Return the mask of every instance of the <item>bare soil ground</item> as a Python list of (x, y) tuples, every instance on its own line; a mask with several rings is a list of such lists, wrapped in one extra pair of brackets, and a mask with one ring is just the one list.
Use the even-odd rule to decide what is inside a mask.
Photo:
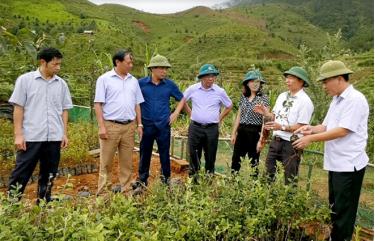
[[(95, 173), (78, 175), (69, 177), (61, 176), (56, 179), (54, 183), (53, 191), (53, 195), (58, 193), (59, 194), (63, 193), (68, 195), (75, 196), (79, 192), (87, 187), (91, 194), (95, 194), (97, 190), (98, 178), (98, 172)], [(160, 161), (158, 157), (152, 157), (150, 171), (149, 183), (153, 183), (154, 181), (159, 179), (160, 175)], [(37, 182), (33, 182), (28, 184), (25, 190), (24, 194), (26, 199), (35, 200), (37, 195)], [(180, 170), (179, 166), (172, 162), (171, 166), (172, 172), (171, 178), (176, 178), (185, 179), (188, 175), (186, 170)], [(112, 182), (114, 186), (119, 183), (118, 175), (119, 171), (118, 164), (118, 160), (116, 156), (114, 160)], [(136, 180), (138, 173), (138, 165), (139, 153), (135, 152), (133, 154), (133, 180)], [(7, 188), (1, 188), (0, 192), (5, 192)], [(95, 161), (99, 168), (99, 161), (97, 158)]]

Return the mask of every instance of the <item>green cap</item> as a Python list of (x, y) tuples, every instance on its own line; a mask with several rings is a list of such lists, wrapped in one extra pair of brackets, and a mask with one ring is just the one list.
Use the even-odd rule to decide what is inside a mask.
[(217, 76), (218, 74), (219, 76), (219, 72), (215, 66), (211, 64), (205, 64), (200, 68), (199, 73), (197, 77), (198, 79), (206, 75), (212, 74)]
[(346, 74), (352, 74), (353, 72), (352, 70), (348, 69), (342, 61), (329, 60), (321, 66), (319, 73), (318, 81), (322, 81), (329, 78)]
[(266, 82), (261, 73), (257, 68), (256, 70), (252, 70), (246, 73), (244, 79), (242, 80), (242, 84), (243, 84), (248, 81), (251, 80), (259, 80), (264, 83)]
[(167, 58), (161, 55), (157, 54), (156, 56), (152, 57), (148, 66), (147, 66), (148, 68), (157, 67), (166, 67), (170, 68), (171, 67), (170, 63), (169, 63)]
[(297, 66), (295, 66), (284, 72), (283, 76), (291, 75), (295, 76), (304, 81), (304, 87), (308, 87), (310, 85), (307, 72), (301, 67)]

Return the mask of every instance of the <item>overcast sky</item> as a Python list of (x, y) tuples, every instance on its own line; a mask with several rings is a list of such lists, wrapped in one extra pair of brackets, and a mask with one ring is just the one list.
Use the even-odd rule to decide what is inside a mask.
[(204, 6), (211, 7), (220, 3), (227, 2), (227, 0), (88, 0), (98, 5), (106, 3), (114, 3), (128, 6), (145, 12), (156, 13), (173, 13), (183, 11), (191, 8), (197, 6)]

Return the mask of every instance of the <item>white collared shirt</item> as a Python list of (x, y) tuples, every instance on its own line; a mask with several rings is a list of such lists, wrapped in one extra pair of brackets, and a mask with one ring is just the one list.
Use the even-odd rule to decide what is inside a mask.
[(327, 131), (337, 127), (341, 127), (349, 130), (349, 134), (344, 137), (325, 142), (324, 161), (324, 169), (326, 170), (340, 172), (352, 172), (364, 168), (367, 164), (369, 159), (365, 151), (368, 137), (367, 127), (369, 112), (369, 107), (365, 96), (351, 85), (339, 96), (335, 96), (332, 101), (323, 123)]
[(22, 126), (24, 137), (27, 142), (56, 141), (61, 141), (64, 134), (64, 125), (62, 117), (63, 111), (73, 107), (70, 93), (67, 84), (63, 79), (56, 75), (55, 75), (49, 80), (44, 79), (38, 68), (36, 71), (29, 72), (19, 76), (16, 82), (14, 90), (9, 100), (10, 104), (15, 104), (20, 106), (24, 109)]
[[(311, 119), (314, 108), (312, 101), (303, 89), (302, 89), (293, 96), (290, 96), (289, 92), (285, 92), (279, 95), (277, 99), (274, 107), (272, 111), (275, 115), (275, 122), (285, 126), (291, 126), (297, 124), (309, 124)], [(293, 133), (279, 130), (273, 132), (273, 136), (278, 136), (285, 140), (290, 141), (290, 137), (291, 137)]]
[(138, 104), (142, 103), (144, 99), (137, 79), (128, 73), (123, 80), (119, 75), (113, 70), (107, 72), (98, 78), (96, 84), (95, 103), (103, 103), (103, 116), (104, 120), (114, 120), (121, 121), (134, 120), (136, 116), (135, 107)]

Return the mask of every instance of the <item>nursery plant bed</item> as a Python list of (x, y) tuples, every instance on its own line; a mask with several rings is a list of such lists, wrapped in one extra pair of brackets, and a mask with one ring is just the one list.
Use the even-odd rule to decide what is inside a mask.
[[(95, 194), (97, 189), (98, 179), (99, 160), (98, 158), (87, 164), (77, 165), (69, 167), (64, 165), (60, 169), (61, 174), (56, 179), (54, 183), (53, 194), (61, 193), (74, 196), (83, 189), (88, 190), (91, 194)], [(160, 162), (159, 157), (153, 156), (151, 161), (149, 182), (151, 183), (158, 179), (160, 175)], [(180, 166), (172, 162), (171, 165), (172, 174), (171, 178), (185, 179), (188, 175), (186, 169), (182, 170)], [(32, 180), (34, 181), (28, 184), (25, 190), (25, 198), (33, 200), (36, 198), (37, 186), (37, 180)], [(112, 182), (115, 186), (119, 181), (118, 176), (119, 172), (118, 165), (118, 159), (116, 155), (114, 159)], [(139, 153), (135, 152), (133, 154), (133, 180), (136, 180), (138, 173), (138, 167)], [(0, 190), (5, 193), (6, 187), (4, 185)], [(74, 173), (75, 171), (75, 175), (71, 175)]]

